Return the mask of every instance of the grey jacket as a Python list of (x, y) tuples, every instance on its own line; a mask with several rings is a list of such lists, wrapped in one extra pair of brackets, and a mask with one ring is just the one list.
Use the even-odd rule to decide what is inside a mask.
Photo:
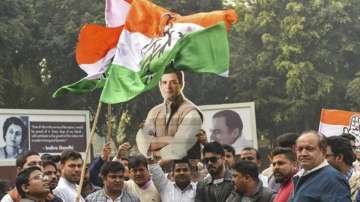
[[(262, 182), (260, 180), (257, 186), (255, 194), (251, 197), (248, 198), (250, 198), (252, 202), (272, 202), (274, 197), (275, 197), (275, 193), (271, 190), (268, 188), (262, 186)], [(232, 191), (232, 192), (228, 198), (227, 198), (226, 202), (241, 202), (241, 201), (244, 196), (242, 194), (235, 192), (237, 191)]]
[(195, 199), (195, 202), (225, 202), (227, 197), (229, 196), (233, 189), (234, 188), (232, 180), (232, 175), (230, 171), (231, 170), (226, 169), (223, 181), (219, 183), (217, 183), (213, 181), (211, 176), (206, 177), (205, 179), (199, 182), (198, 181)]

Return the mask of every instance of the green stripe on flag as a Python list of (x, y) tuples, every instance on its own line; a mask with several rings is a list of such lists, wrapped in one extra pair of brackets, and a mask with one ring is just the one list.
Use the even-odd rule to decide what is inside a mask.
[(229, 47), (225, 25), (221, 23), (197, 32), (185, 34), (185, 36), (177, 42), (173, 48), (160, 56), (153, 59), (150, 63), (149, 69), (142, 66), (141, 72), (135, 72), (127, 68), (114, 64), (110, 67), (110, 71), (100, 98), (102, 102), (111, 104), (124, 102), (128, 101), (143, 92), (156, 87), (166, 67), (173, 59), (177, 69), (195, 72), (196, 73), (208, 73), (221, 74), (227, 71), (229, 66)]
[(103, 88), (103, 87), (105, 83), (105, 79), (89, 80), (85, 79), (81, 79), (81, 80), (76, 82), (72, 84), (65, 85), (56, 90), (53, 94), (52, 97), (55, 98), (59, 96), (61, 96), (69, 92), (77, 94), (85, 94), (95, 90), (95, 89), (99, 88)]

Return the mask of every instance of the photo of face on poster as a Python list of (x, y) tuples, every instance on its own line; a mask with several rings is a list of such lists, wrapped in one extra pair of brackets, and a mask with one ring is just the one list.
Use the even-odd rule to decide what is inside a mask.
[(254, 102), (248, 102), (250, 103), (227, 104), (217, 105), (213, 105), (199, 106), (204, 116), (203, 129), (207, 132), (208, 141), (216, 141), (222, 144), (226, 144), (234, 147), (236, 154), (239, 154), (241, 150), (245, 147), (252, 147), (257, 148), (256, 122), (255, 117), (255, 109)]
[(28, 116), (0, 116), (0, 123), (2, 127), (2, 134), (0, 140), (0, 159), (14, 159), (20, 154), (28, 150), (29, 145), (28, 124), (29, 120)]

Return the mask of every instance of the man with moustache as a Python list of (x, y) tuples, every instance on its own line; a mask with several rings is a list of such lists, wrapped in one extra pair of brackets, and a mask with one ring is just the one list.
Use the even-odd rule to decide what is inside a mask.
[(273, 174), (276, 183), (280, 183), (281, 185), (279, 190), (275, 197), (274, 202), (287, 202), (293, 189), (292, 177), (294, 176), (297, 171), (296, 159), (295, 155), (291, 149), (287, 148), (277, 147), (272, 152), (272, 162)]
[(131, 179), (129, 180), (124, 182), (124, 190), (125, 190), (135, 195), (139, 198), (141, 202), (161, 202), (160, 195), (154, 184), (152, 180), (148, 169), (147, 162), (146, 158), (142, 155), (137, 155), (129, 158), (129, 165), (128, 163)]
[(202, 123), (202, 115), (196, 105), (184, 97), (182, 91), (184, 87), (184, 77), (183, 72), (174, 69), (171, 63), (167, 68), (159, 83), (159, 88), (164, 102), (152, 108), (148, 114), (143, 129), (140, 130), (136, 138), (139, 151), (146, 157), (156, 157), (167, 160), (181, 159), (188, 155), (188, 151), (194, 146), (197, 141), (197, 137), (196, 136), (200, 131)]
[(210, 175), (202, 180), (203, 181), (198, 182), (197, 187), (195, 199), (196, 202), (225, 202), (226, 199), (230, 194), (234, 187), (233, 185), (231, 172), (226, 168), (225, 163), (224, 156), (225, 152), (221, 144), (217, 142), (211, 142), (204, 145), (203, 152), (203, 162), (206, 166)]
[(294, 186), (294, 190), (288, 202), (340, 202), (338, 201), (346, 202), (351, 202), (350, 193), (350, 189), (348, 183), (343, 175), (329, 165), (325, 158), (327, 144), (324, 136), (316, 131), (306, 131), (299, 136), (296, 142), (296, 148), (297, 158), (299, 165), (302, 169), (293, 177)]
[(162, 202), (173, 202), (177, 201), (186, 202), (193, 202), (195, 198), (196, 190), (196, 184), (191, 181), (191, 167), (190, 163), (186, 158), (181, 160), (174, 160), (173, 165), (172, 171), (175, 182), (170, 181), (166, 176), (159, 164), (152, 160), (149, 160), (149, 170), (152, 176), (152, 179), (157, 189), (160, 193), (161, 199)]
[(254, 162), (245, 160), (237, 161), (233, 167), (233, 174), (234, 190), (226, 200), (226, 202), (249, 202), (247, 201), (256, 202), (271, 202), (273, 198), (274, 194), (269, 188), (263, 187), (262, 183), (259, 179), (258, 174), (258, 170), (257, 166)]
[[(53, 191), (55, 195), (59, 197), (65, 202), (72, 202), (76, 201), (78, 184), (80, 180), (82, 166), (83, 162), (82, 157), (80, 153), (73, 150), (66, 150), (62, 152), (61, 157), (60, 163), (61, 175), (58, 185)], [(85, 202), (85, 200), (80, 195), (80, 202)]]
[(124, 183), (124, 175), (125, 169), (123, 165), (119, 162), (115, 161), (109, 161), (105, 162), (101, 169), (101, 177), (103, 181), (104, 188), (95, 192), (91, 194), (86, 197), (86, 202), (140, 202), (139, 198), (123, 189)]

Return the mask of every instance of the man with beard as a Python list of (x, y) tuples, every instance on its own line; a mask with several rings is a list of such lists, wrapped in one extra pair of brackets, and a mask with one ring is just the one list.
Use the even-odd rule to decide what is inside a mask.
[(297, 168), (295, 156), (293, 152), (290, 148), (286, 148), (278, 147), (272, 151), (272, 162), (273, 174), (276, 183), (280, 183), (281, 185), (279, 190), (274, 200), (274, 202), (287, 202), (293, 189), (292, 176), (297, 172)]
[(196, 202), (224, 202), (231, 192), (233, 188), (232, 176), (230, 170), (226, 169), (225, 164), (224, 156), (225, 152), (221, 144), (217, 142), (211, 142), (204, 145), (203, 152), (203, 162), (207, 169), (210, 175), (202, 180), (203, 181), (198, 182), (197, 187), (195, 199)]
[(172, 202), (176, 201), (187, 202), (192, 202), (195, 200), (196, 188), (196, 184), (191, 181), (191, 165), (187, 159), (183, 159), (181, 160), (175, 160), (173, 163), (172, 171), (175, 182), (170, 181), (166, 176), (159, 164), (152, 160), (149, 160), (149, 170), (152, 176), (152, 179), (157, 189), (160, 193), (161, 198), (162, 202)]
[(52, 194), (52, 191), (56, 188), (58, 183), (57, 170), (56, 164), (52, 161), (43, 161), (43, 173), (46, 178), (47, 178), (50, 190), (50, 192), (47, 199), (50, 199), (58, 201), (62, 201), (60, 198), (55, 195)]
[(344, 202), (351, 202), (349, 185), (344, 176), (329, 165), (325, 158), (327, 144), (324, 136), (316, 131), (306, 131), (299, 136), (296, 142), (296, 148), (297, 158), (299, 165), (302, 169), (293, 177), (294, 190), (288, 202), (337, 202), (341, 201)]
[[(61, 198), (64, 202), (73, 202), (76, 200), (78, 184), (80, 180), (81, 172), (83, 161), (80, 153), (73, 150), (66, 150), (62, 152), (60, 161), (61, 175), (58, 185), (54, 190), (54, 194)], [(85, 201), (80, 195), (80, 201), (83, 202)]]
[(140, 200), (134, 195), (123, 190), (124, 180), (124, 175), (125, 169), (123, 165), (119, 162), (115, 161), (109, 161), (104, 164), (101, 169), (101, 177), (103, 181), (104, 188), (95, 192), (91, 194), (86, 197), (86, 202), (116, 202), (120, 201), (123, 202), (140, 202)]
[(234, 190), (231, 194), (227, 199), (226, 202), (239, 202), (237, 201), (243, 202), (247, 201), (256, 202), (271, 202), (273, 198), (273, 193), (269, 188), (263, 187), (262, 183), (259, 179), (258, 174), (258, 170), (257, 166), (254, 162), (245, 160), (237, 161), (233, 167), (233, 174)]
[(124, 182), (124, 190), (125, 190), (135, 195), (139, 198), (141, 202), (160, 202), (160, 195), (153, 182), (151, 179), (148, 168), (147, 167), (147, 162), (146, 158), (142, 155), (136, 155), (138, 156), (133, 156), (129, 158), (129, 165), (128, 163), (131, 179), (129, 180)]
[(33, 167), (29, 167), (21, 171), (18, 175), (16, 179), (16, 188), (21, 196), (21, 202), (46, 202), (49, 200), (46, 200), (47, 197), (50, 191), (50, 189), (46, 178), (41, 171), (42, 170), (38, 167), (34, 166)]

